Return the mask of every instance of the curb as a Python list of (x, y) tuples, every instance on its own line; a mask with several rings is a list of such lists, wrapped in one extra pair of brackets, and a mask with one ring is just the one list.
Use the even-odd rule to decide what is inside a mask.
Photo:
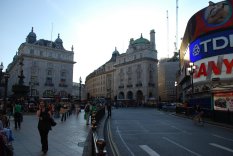
[[(233, 130), (233, 125), (231, 125), (223, 123), (212, 121), (206, 118), (204, 118), (204, 123), (208, 123), (209, 124), (218, 126), (231, 129)], [(191, 120), (192, 118), (193, 117), (184, 115), (180, 114), (174, 113), (171, 115), (174, 115), (180, 117), (187, 118)]]

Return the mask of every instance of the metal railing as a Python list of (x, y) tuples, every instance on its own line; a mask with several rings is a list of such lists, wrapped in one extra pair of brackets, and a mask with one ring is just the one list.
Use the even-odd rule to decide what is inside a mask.
[(99, 137), (96, 130), (97, 130), (98, 124), (99, 124), (101, 119), (104, 117), (105, 113), (105, 108), (104, 106), (100, 108), (96, 111), (92, 112), (91, 119), (92, 136), (92, 156), (103, 156), (107, 155), (107, 152), (105, 148), (106, 146), (106, 142), (103, 138), (99, 138)]

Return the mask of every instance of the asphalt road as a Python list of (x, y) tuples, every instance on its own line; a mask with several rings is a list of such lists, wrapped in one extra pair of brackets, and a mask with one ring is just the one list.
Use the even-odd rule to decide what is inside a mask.
[(233, 156), (233, 130), (231, 129), (205, 123), (204, 126), (195, 125), (192, 120), (176, 116), (169, 112), (165, 112), (147, 108), (121, 108), (112, 110), (112, 117), (108, 119), (106, 126), (107, 148), (109, 155), (118, 156)]

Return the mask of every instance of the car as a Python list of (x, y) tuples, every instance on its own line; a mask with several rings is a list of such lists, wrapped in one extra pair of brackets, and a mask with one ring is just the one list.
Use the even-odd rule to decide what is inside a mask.
[(29, 103), (28, 106), (28, 111), (31, 112), (35, 112), (38, 108), (36, 104), (34, 103)]
[(166, 111), (175, 111), (176, 109), (176, 103), (167, 103), (163, 105), (162, 104), (162, 109)]

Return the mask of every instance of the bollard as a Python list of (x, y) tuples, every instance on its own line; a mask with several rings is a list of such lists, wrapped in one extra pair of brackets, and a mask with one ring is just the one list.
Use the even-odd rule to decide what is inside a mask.
[(104, 139), (99, 139), (96, 141), (96, 145), (98, 150), (97, 156), (105, 156), (106, 154), (106, 150), (105, 149), (106, 143)]
[(91, 116), (91, 126), (92, 130), (94, 130), (95, 131), (97, 127), (96, 116), (96, 112), (93, 112)]

